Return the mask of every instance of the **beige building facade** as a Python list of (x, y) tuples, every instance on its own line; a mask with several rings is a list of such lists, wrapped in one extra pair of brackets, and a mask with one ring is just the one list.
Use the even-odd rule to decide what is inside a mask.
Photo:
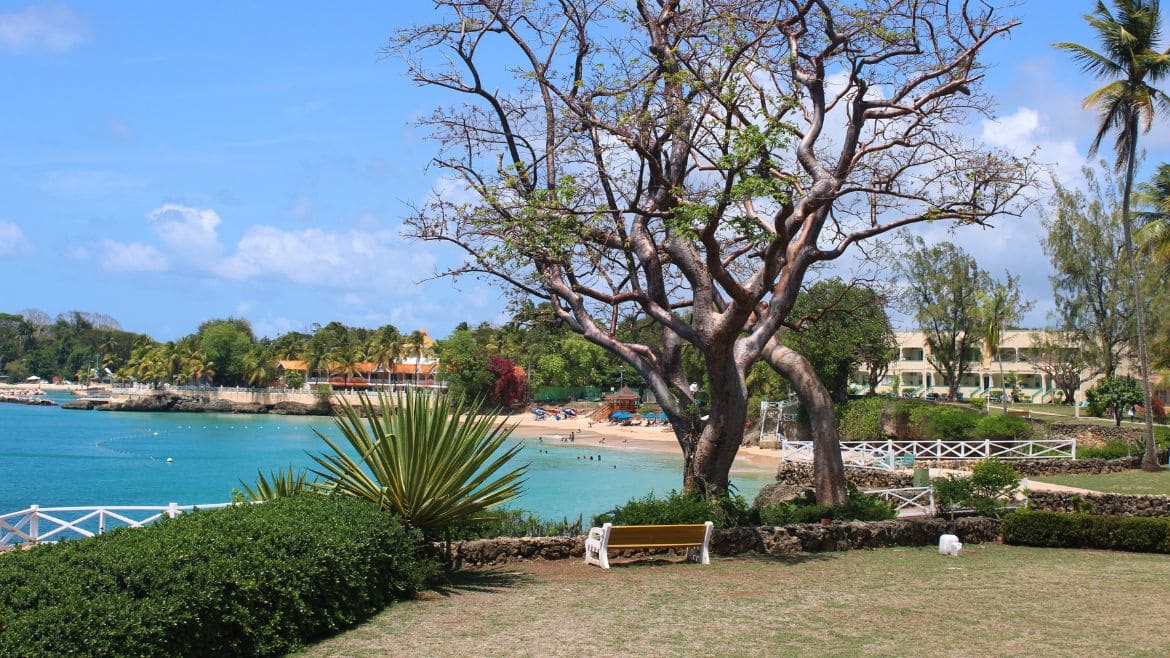
[[(997, 354), (988, 354), (980, 344), (972, 355), (969, 371), (960, 382), (959, 391), (964, 399), (975, 396), (986, 397), (989, 391), (1003, 390), (1003, 377), (1014, 372), (1019, 378), (1019, 401), (1046, 403), (1062, 401), (1063, 392), (1058, 389), (1050, 376), (1039, 369), (1035, 363), (1037, 350), (1032, 346), (1036, 330), (1010, 330), (1005, 332)], [(933, 394), (941, 397), (947, 395), (948, 389), (943, 376), (928, 362), (929, 349), (923, 332), (897, 332), (896, 336), (898, 347), (898, 358), (890, 363), (888, 371), (876, 389), (879, 394), (893, 392), (903, 397), (925, 397)], [(1085, 371), (1081, 377), (1089, 380), (1081, 385), (1078, 399), (1083, 399), (1083, 391), (1089, 388), (1101, 376)], [(866, 390), (866, 373), (857, 372), (852, 389), (860, 393)], [(1119, 375), (1137, 375), (1137, 368), (1124, 360)], [(1159, 388), (1154, 395), (1167, 403), (1168, 391)], [(892, 391), (896, 380), (900, 391)]]

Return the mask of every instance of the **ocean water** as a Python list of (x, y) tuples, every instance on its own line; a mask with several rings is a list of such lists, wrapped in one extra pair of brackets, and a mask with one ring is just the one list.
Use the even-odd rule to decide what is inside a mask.
[[(0, 515), (32, 505), (53, 506), (204, 504), (229, 501), (232, 489), (255, 481), (257, 472), (312, 465), (308, 452), (321, 453), (326, 447), (313, 430), (334, 438), (339, 436), (329, 418), (230, 414), (99, 412), (0, 403)], [(662, 494), (681, 487), (681, 454), (606, 448), (582, 441), (571, 444), (516, 435), (524, 447), (518, 459), (529, 464), (525, 495), (510, 505), (550, 518), (590, 516), (652, 491)], [(749, 501), (772, 476), (770, 469), (733, 471), (733, 484)], [(72, 396), (57, 394), (51, 398), (63, 402)]]

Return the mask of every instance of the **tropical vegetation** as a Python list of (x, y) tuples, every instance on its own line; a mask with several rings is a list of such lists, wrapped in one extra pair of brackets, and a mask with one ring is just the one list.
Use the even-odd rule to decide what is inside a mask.
[(1137, 357), (1144, 403), (1146, 447), (1142, 468), (1153, 471), (1162, 469), (1157, 459), (1153, 427), (1147, 342), (1146, 309), (1141, 269), (1137, 264), (1132, 236), (1131, 201), (1140, 134), (1149, 131), (1158, 112), (1170, 108), (1170, 97), (1155, 85), (1170, 77), (1170, 49), (1160, 51), (1162, 19), (1158, 0), (1114, 0), (1115, 12), (1099, 0), (1094, 11), (1085, 18), (1098, 37), (1101, 51), (1079, 43), (1061, 42), (1056, 47), (1071, 53), (1087, 73), (1106, 80), (1106, 84), (1089, 95), (1084, 102), (1085, 107), (1097, 109), (1100, 121), (1097, 132), (1090, 146), (1089, 156), (1095, 155), (1104, 139), (1111, 133), (1115, 135), (1114, 149), (1116, 169), (1124, 173), (1121, 202), (1121, 221), (1126, 258), (1130, 265), (1136, 329)]
[(408, 527), (420, 529), (433, 538), (452, 526), (474, 524), (495, 519), (501, 507), (521, 494), (526, 466), (511, 463), (522, 447), (518, 442), (510, 446), (504, 445), (514, 428), (505, 420), (497, 420), (479, 403), (418, 390), (406, 390), (391, 396), (380, 392), (375, 401), (363, 393), (358, 407), (345, 402), (334, 419), (345, 440), (345, 447), (317, 431), (329, 451), (311, 455), (317, 466), (311, 469), (316, 478), (307, 484), (314, 492), (363, 498), (400, 518)]

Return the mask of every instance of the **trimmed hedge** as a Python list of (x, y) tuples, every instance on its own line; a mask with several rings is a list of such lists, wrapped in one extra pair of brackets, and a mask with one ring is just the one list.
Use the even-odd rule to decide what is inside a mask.
[(97, 655), (136, 655), (140, 656), (279, 655), (368, 618), (393, 600), (413, 596), (437, 567), (422, 556), (420, 537), (371, 504), (355, 499), (306, 494), (262, 504), (194, 512), (142, 529), (122, 528), (96, 538), (39, 546), (0, 557), (0, 656)]
[(1089, 548), (1141, 552), (1170, 553), (1170, 518), (1158, 517), (1132, 517), (1079, 514), (1024, 510), (1016, 510), (1003, 519), (1002, 530), (1005, 543), (1046, 547)]

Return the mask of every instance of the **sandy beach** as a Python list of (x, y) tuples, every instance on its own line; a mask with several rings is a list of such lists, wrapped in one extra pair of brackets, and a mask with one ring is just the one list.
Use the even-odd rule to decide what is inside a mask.
[[(510, 416), (507, 420), (518, 425), (515, 433), (525, 436), (540, 436), (547, 440), (559, 441), (561, 437), (574, 433), (575, 442), (616, 450), (646, 450), (679, 454), (680, 448), (673, 432), (668, 426), (623, 426), (594, 421), (591, 428), (589, 418), (565, 419), (558, 421), (554, 419), (535, 420), (530, 413), (523, 416)], [(742, 446), (737, 453), (735, 467), (757, 470), (764, 469), (774, 471), (780, 463), (779, 451), (764, 449), (752, 446)]]

